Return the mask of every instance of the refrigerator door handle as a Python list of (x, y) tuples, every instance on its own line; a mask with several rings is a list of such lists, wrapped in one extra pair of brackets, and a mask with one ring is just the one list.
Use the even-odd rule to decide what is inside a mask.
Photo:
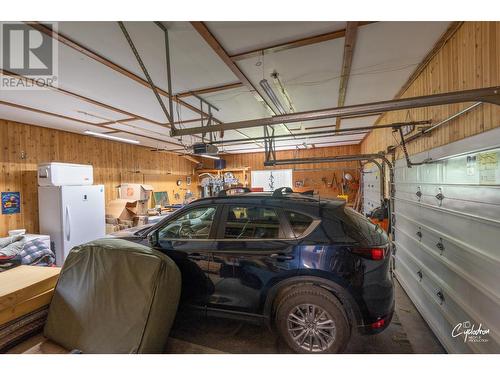
[(68, 205), (66, 205), (65, 208), (65, 224), (66, 231), (65, 229), (66, 240), (69, 241), (70, 241), (71, 235), (71, 221), (70, 210)]

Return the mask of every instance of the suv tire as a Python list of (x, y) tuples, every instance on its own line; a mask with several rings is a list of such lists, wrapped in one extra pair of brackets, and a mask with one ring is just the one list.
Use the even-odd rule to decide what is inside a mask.
[(293, 287), (281, 297), (277, 304), (275, 319), (276, 326), (280, 335), (292, 350), (298, 353), (340, 353), (344, 351), (350, 336), (349, 324), (344, 309), (335, 296), (325, 289), (310, 285), (305, 286)]

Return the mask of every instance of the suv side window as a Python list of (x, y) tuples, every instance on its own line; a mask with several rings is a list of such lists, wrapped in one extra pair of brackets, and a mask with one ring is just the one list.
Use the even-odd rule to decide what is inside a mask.
[(208, 239), (216, 211), (216, 206), (209, 206), (205, 207), (199, 207), (191, 209), (182, 215), (171, 221), (168, 221), (166, 225), (158, 232), (158, 238), (160, 242), (164, 239)]
[(272, 239), (283, 238), (283, 232), (280, 227), (280, 222), (278, 214), (276, 210), (272, 208), (262, 207), (228, 206), (227, 215), (225, 222), (225, 229), (224, 238), (229, 239)]
[(310, 226), (314, 220), (312, 217), (296, 212), (289, 211), (285, 211), (285, 214), (290, 224), (291, 229), (296, 237), (300, 237)]

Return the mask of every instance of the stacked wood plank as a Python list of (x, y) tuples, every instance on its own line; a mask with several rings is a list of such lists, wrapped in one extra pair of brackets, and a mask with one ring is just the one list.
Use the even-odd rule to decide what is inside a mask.
[(46, 321), (48, 307), (60, 272), (60, 268), (52, 267), (20, 266), (13, 269), (0, 273), (0, 352), (4, 351), (20, 340), (40, 330)]

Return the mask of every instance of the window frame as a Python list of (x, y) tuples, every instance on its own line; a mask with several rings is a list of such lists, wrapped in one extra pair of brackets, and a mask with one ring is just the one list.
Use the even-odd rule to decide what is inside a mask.
[[(239, 203), (227, 203), (222, 206), (219, 219), (221, 223), (215, 236), (215, 241), (233, 242), (252, 241), (295, 241), (296, 238), (281, 208), (277, 207), (259, 204)], [(280, 231), (283, 233), (284, 238), (242, 238), (238, 239), (232, 238), (224, 238), (226, 226), (226, 220), (228, 213), (230, 207), (254, 207), (272, 209), (276, 212), (279, 222)]]
[(180, 217), (192, 211), (205, 208), (215, 207), (216, 210), (214, 214), (214, 218), (207, 238), (179, 238), (165, 237), (161, 240), (170, 241), (214, 241), (215, 236), (218, 230), (217, 225), (213, 225), (216, 221), (220, 220), (220, 217), (222, 209), (220, 204), (214, 203), (208, 204), (198, 205), (194, 207), (186, 207), (186, 209), (180, 210), (176, 212), (165, 220), (162, 225), (155, 229), (156, 234), (159, 242), (160, 238), (160, 233), (165, 227), (169, 225)]
[[(314, 216), (298, 210), (287, 209), (283, 209), (283, 216), (285, 220), (286, 220), (292, 234), (296, 239), (302, 239), (306, 237), (314, 231), (318, 226), (321, 223), (321, 219)], [(312, 219), (311, 223), (307, 228), (300, 236), (296, 236), (291, 223), (287, 215), (287, 212), (300, 214), (308, 217)]]

